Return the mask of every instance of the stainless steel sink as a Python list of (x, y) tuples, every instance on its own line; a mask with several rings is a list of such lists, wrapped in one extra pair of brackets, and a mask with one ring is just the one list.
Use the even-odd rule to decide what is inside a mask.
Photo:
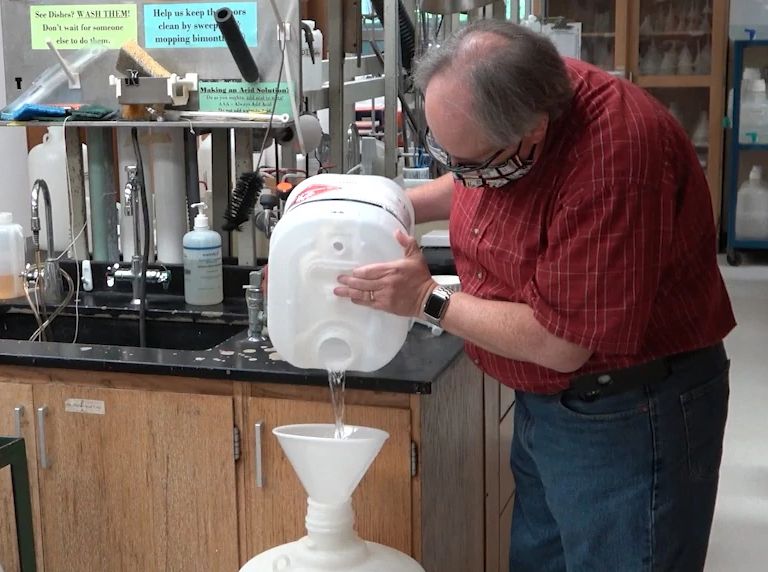
[[(147, 347), (159, 349), (188, 350), (202, 350), (211, 348), (244, 330), (246, 326), (219, 323), (185, 322), (153, 318), (147, 320), (146, 328), (147, 338)], [(101, 316), (80, 316), (77, 343), (82, 344), (139, 347), (138, 319), (133, 315), (119, 317)], [(37, 328), (37, 322), (32, 314), (20, 312), (7, 312), (0, 315), (0, 339), (28, 340)], [(70, 315), (60, 315), (46, 331), (48, 341), (69, 343), (73, 342), (75, 330), (75, 317)]]

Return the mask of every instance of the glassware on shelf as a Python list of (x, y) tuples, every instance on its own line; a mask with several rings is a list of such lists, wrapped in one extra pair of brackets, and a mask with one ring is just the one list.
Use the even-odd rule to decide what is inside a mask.
[(693, 144), (698, 147), (704, 147), (708, 145), (709, 139), (709, 122), (708, 113), (706, 110), (702, 110), (694, 130), (691, 137)]
[(669, 32), (674, 32), (677, 30), (676, 23), (676, 18), (671, 3), (667, 11), (664, 21), (664, 31)]
[(694, 73), (694, 63), (692, 54), (686, 43), (684, 43), (683, 47), (678, 57), (677, 68), (677, 73), (680, 75), (690, 75)]
[(678, 104), (675, 100), (669, 104), (668, 110), (671, 116), (675, 119), (682, 125), (684, 125), (682, 113)]
[(696, 4), (692, 1), (690, 5), (686, 19), (687, 21), (687, 31), (692, 32), (699, 32), (699, 14), (696, 8)]
[(659, 73), (661, 66), (662, 55), (657, 47), (654, 39), (652, 39), (648, 48), (645, 54), (641, 59), (640, 64), (640, 70), (643, 75), (654, 75)]
[(641, 24), (639, 30), (641, 36), (649, 36), (653, 35), (654, 31), (654, 27), (652, 23), (652, 19), (650, 15), (646, 15)]
[(711, 47), (709, 39), (707, 39), (703, 47), (699, 46), (698, 53), (694, 62), (694, 72), (699, 75), (708, 75), (711, 70)]
[(668, 42), (669, 46), (668, 48), (664, 53), (659, 70), (662, 75), (674, 75), (677, 70), (678, 57), (675, 42)]

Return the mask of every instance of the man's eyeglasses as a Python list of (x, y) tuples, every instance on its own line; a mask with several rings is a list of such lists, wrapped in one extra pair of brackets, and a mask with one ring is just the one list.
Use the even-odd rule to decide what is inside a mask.
[(495, 153), (484, 162), (475, 164), (456, 162), (436, 141), (428, 127), (425, 134), (425, 139), (426, 149), (430, 156), (440, 163), (451, 172), (459, 174), (488, 168), (506, 149), (501, 149)]

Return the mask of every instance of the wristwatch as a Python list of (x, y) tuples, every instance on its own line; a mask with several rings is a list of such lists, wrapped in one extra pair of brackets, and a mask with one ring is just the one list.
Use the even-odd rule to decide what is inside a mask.
[(441, 327), (441, 322), (447, 311), (450, 299), (454, 291), (444, 286), (437, 286), (426, 299), (423, 310), (423, 315), (427, 322), (434, 326)]

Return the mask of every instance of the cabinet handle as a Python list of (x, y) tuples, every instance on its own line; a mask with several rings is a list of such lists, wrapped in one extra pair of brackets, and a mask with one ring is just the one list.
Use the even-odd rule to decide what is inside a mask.
[(42, 469), (48, 469), (50, 465), (46, 449), (45, 426), (45, 420), (48, 410), (47, 406), (42, 406), (37, 409), (38, 433), (38, 439), (39, 459), (40, 465)]
[(22, 438), (22, 431), (21, 426), (22, 420), (24, 413), (24, 406), (16, 406), (14, 409), (14, 422), (15, 434), (17, 438)]
[(264, 484), (263, 477), (262, 439), (262, 437), (264, 422), (260, 421), (254, 424), (255, 439), (254, 441), (255, 463), (255, 482), (257, 488), (262, 488)]

